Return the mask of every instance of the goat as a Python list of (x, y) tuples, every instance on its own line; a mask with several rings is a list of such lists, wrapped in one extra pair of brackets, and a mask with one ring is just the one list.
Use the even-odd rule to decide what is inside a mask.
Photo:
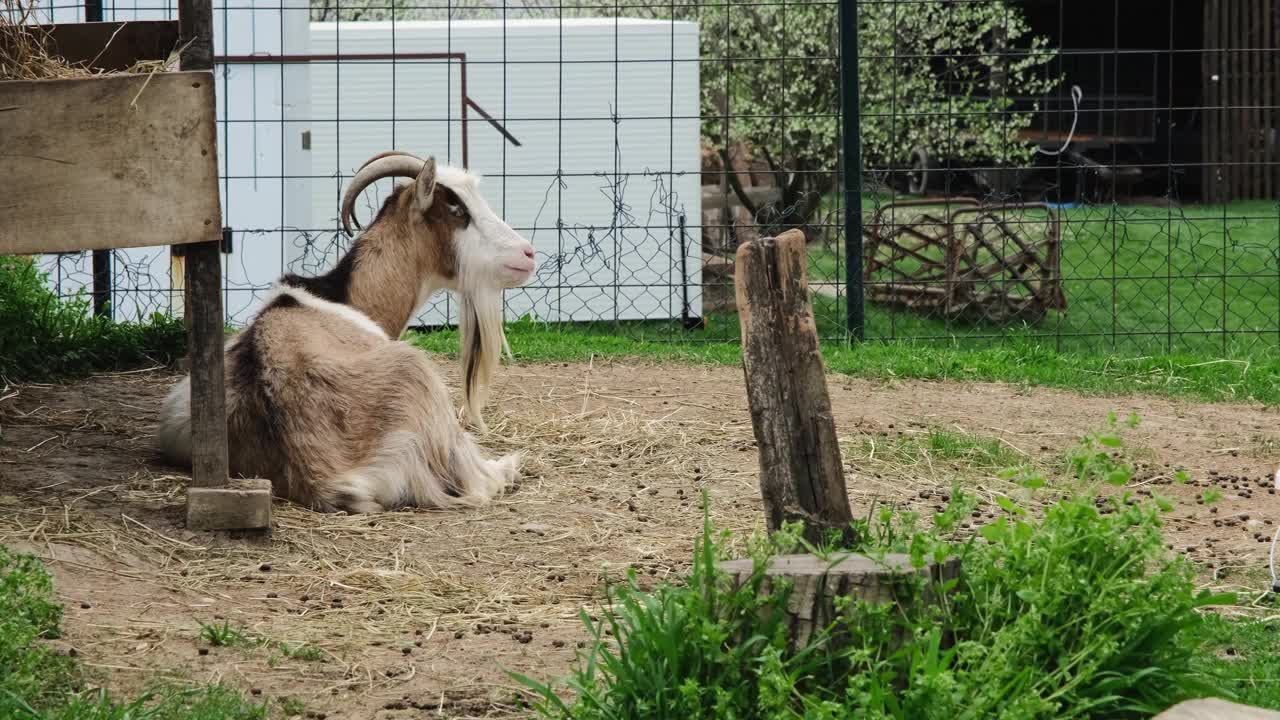
[[(502, 289), (524, 285), (534, 270), (534, 247), (494, 213), (478, 191), (478, 176), (397, 150), (375, 155), (360, 168), (344, 195), (341, 208), (342, 229), (350, 236), (356, 198), (373, 182), (388, 177), (413, 178), (392, 190), (374, 219), (330, 272), (314, 277), (285, 274), (248, 325), (225, 344), (225, 381), (230, 469), (233, 476), (270, 478), (276, 495), (320, 511), (374, 512), (403, 506), (444, 507), (483, 504), (519, 478), (520, 453), (488, 460), (453, 408), (445, 384), (425, 354), (398, 339), (417, 310), (439, 289), (458, 294), (466, 417), (482, 432), (487, 431), (482, 415), (487, 389), (504, 349), (509, 353), (503, 328)], [(160, 453), (173, 464), (191, 467), (190, 378), (179, 381), (163, 403), (158, 434)]]

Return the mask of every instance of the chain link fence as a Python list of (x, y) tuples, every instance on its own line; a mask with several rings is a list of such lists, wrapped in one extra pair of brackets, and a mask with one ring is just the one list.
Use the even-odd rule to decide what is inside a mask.
[[(814, 313), (823, 338), (970, 344), (1031, 342), (1064, 351), (1244, 355), (1280, 349), (1280, 7), (1269, 0), (839, 0), (711, 2), (638, 0), (570, 3), (548, 0), (220, 0), (215, 6), (227, 322), (243, 325), (281, 272), (323, 273), (350, 244), (335, 220), (341, 191), (365, 158), (391, 148), (423, 153), (480, 172), (488, 199), (537, 249), (538, 271), (527, 286), (507, 293), (508, 319), (657, 340), (732, 341), (737, 333), (732, 281), (734, 250), (744, 241), (798, 227), (808, 238)], [(182, 309), (168, 248), (117, 251), (98, 281), (117, 320)], [(67, 255), (42, 260), (63, 295), (95, 287), (90, 256)], [(174, 9), (161, 0), (104, 1), (105, 20), (168, 18)], [(421, 327), (448, 326), (455, 320), (452, 298), (440, 294), (417, 318)], [(857, 117), (842, 116), (842, 88), (857, 70)], [(83, 20), (85, 7), (50, 5), (51, 20)], [(360, 216), (370, 218), (388, 184), (368, 191)], [(841, 172), (846, 148), (860, 171), (854, 183)], [(845, 128), (857, 127), (858, 143), (846, 143)], [(840, 33), (842, 19), (859, 32)]]

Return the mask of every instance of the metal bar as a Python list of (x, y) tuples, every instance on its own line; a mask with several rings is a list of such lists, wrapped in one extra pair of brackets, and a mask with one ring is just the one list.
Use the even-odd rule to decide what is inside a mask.
[(465, 56), (462, 57), (460, 69), (461, 116), (462, 167), (465, 169), (469, 168), (468, 122), (469, 118), (468, 110), (467, 67), (465, 60)]
[(689, 280), (688, 276), (687, 259), (688, 254), (686, 230), (686, 215), (682, 212), (678, 217), (680, 244), (680, 256), (682, 304), (681, 316), (682, 320), (682, 327), (686, 330), (690, 329), (690, 307), (688, 291)]
[(414, 60), (459, 60), (465, 62), (466, 58), (465, 53), (405, 53), (398, 53), (288, 54), (271, 54), (267, 53), (243, 55), (220, 55), (213, 58), (215, 64), (295, 63), (324, 62)]
[[(112, 287), (112, 278), (111, 265), (112, 255), (111, 250), (93, 250), (92, 257), (93, 311), (95, 316), (104, 317), (110, 317), (110, 303)], [(103, 7), (102, 0), (85, 0), (85, 22), (103, 22)]]
[(505, 137), (509, 142), (518, 147), (522, 145), (504, 126), (484, 110), (471, 98), (464, 98), (464, 103), (475, 111)]
[(857, 0), (839, 0), (839, 15), (842, 133), (841, 166), (845, 207), (846, 304), (847, 328), (850, 341), (862, 341), (865, 337), (864, 292), (862, 276), (863, 258), (859, 96), (858, 67), (858, 13)]

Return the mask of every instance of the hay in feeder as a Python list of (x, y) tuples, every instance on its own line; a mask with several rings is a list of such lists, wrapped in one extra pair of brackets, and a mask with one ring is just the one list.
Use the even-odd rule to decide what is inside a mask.
[(123, 70), (107, 71), (93, 68), (93, 61), (86, 63), (70, 63), (55, 51), (56, 45), (41, 24), (48, 21), (48, 14), (39, 9), (37, 0), (0, 0), (0, 80), (44, 80), (125, 74), (147, 74), (166, 71), (176, 65), (180, 51), (176, 49), (164, 60), (140, 61)]

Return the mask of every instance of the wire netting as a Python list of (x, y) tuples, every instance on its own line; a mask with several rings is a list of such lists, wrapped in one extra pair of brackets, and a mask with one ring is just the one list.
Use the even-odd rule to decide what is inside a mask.
[[(1280, 7), (1269, 0), (770, 0), (761, 2), (480, 0), (217, 0), (215, 14), (227, 322), (243, 325), (281, 272), (322, 273), (351, 245), (337, 223), (340, 194), (364, 159), (389, 148), (430, 155), (480, 173), (488, 200), (537, 248), (537, 272), (527, 286), (506, 292), (508, 320), (658, 340), (733, 341), (738, 332), (733, 289), (733, 254), (740, 243), (797, 228), (806, 235), (814, 315), (823, 338), (971, 344), (1032, 342), (1064, 351), (1236, 355), (1280, 349)], [(167, 247), (113, 252), (108, 293), (116, 319), (182, 309)], [(93, 290), (93, 268), (88, 254), (44, 258), (59, 293)], [(168, 0), (104, 1), (104, 20), (167, 18), (177, 11)], [(841, 86), (856, 64), (858, 142), (844, 142)], [(416, 324), (428, 328), (453, 324), (456, 307), (446, 293), (424, 306)], [(391, 184), (384, 180), (362, 198), (361, 219), (369, 219)], [(85, 19), (82, 4), (47, 6), (59, 23)], [(858, 32), (841, 34), (841, 10)], [(858, 174), (846, 183), (845, 151)]]

